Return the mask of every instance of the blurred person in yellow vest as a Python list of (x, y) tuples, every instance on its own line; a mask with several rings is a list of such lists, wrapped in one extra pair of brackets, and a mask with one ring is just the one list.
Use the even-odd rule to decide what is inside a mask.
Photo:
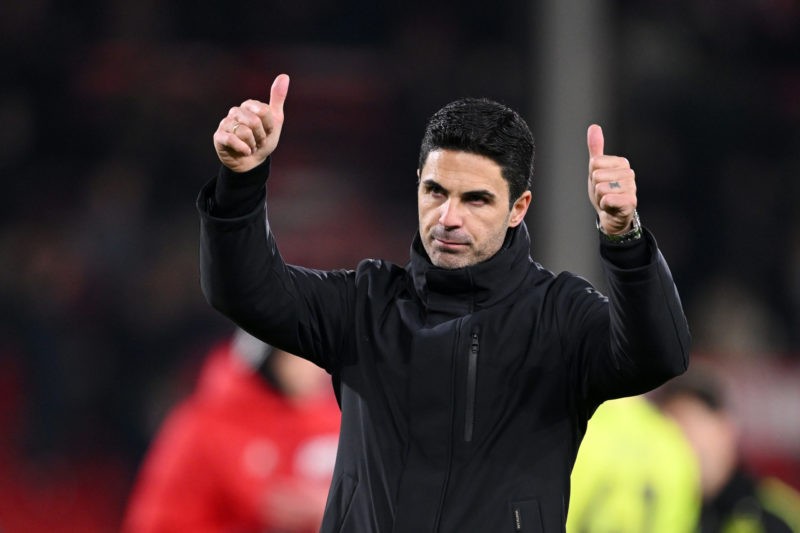
[(740, 447), (740, 427), (727, 404), (721, 380), (708, 365), (696, 364), (683, 377), (656, 390), (652, 396), (664, 413), (674, 419), (682, 429), (699, 459), (703, 502), (698, 533), (800, 533), (800, 493), (776, 478), (760, 476), (750, 471), (744, 463)]
[(641, 396), (608, 401), (602, 404), (591, 418), (572, 473), (570, 507), (566, 528), (568, 533), (689, 533), (694, 531), (700, 511), (699, 466), (691, 448), (678, 426), (666, 417), (648, 400)]

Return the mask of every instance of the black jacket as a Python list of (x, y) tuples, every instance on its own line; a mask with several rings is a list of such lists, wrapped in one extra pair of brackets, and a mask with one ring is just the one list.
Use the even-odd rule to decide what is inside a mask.
[[(354, 271), (318, 271), (284, 264), (265, 219), (264, 187), (267, 166), (233, 178), (223, 168), (219, 181), (208, 184), (200, 194), (202, 287), (210, 304), (248, 331), (268, 343), (311, 360), (332, 374), (342, 411), (341, 435), (335, 471), (322, 528), (322, 532), (385, 533), (458, 532), (563, 532), (569, 497), (569, 477), (589, 416), (603, 400), (645, 392), (687, 369), (690, 333), (668, 268), (649, 232), (639, 244), (647, 265), (623, 270), (604, 259), (610, 294), (606, 299), (581, 278), (566, 272), (556, 276), (531, 260), (526, 226), (509, 231), (503, 248), (491, 259), (470, 267), (448, 271), (431, 265), (417, 236), (411, 248), (411, 261), (404, 267), (378, 260), (363, 260)], [(220, 190), (249, 183), (252, 192), (240, 193), (239, 212), (217, 208)], [(603, 244), (602, 256), (625, 253)], [(255, 207), (241, 215), (241, 204)]]
[[(701, 513), (699, 533), (724, 533), (730, 531), (742, 531), (766, 533), (793, 533), (792, 529), (784, 519), (770, 510), (768, 503), (763, 500), (770, 498), (770, 491), (763, 484), (740, 466), (734, 472), (726, 484), (712, 500), (704, 502)], [(796, 508), (792, 511), (797, 512)]]

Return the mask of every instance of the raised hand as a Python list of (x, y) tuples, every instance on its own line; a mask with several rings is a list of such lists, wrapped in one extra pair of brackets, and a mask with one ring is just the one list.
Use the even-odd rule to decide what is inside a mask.
[(635, 174), (626, 158), (604, 154), (604, 139), (602, 128), (598, 125), (594, 124), (588, 127), (587, 138), (589, 156), (588, 179), (588, 189), (589, 199), (597, 212), (602, 230), (608, 235), (617, 235), (630, 231), (637, 204)]
[(221, 120), (213, 136), (215, 149), (222, 164), (235, 172), (245, 172), (261, 164), (277, 147), (284, 121), (284, 104), (288, 93), (289, 83), (289, 76), (281, 73), (272, 83), (269, 104), (256, 100), (246, 100), (240, 106), (232, 107), (225, 118)]

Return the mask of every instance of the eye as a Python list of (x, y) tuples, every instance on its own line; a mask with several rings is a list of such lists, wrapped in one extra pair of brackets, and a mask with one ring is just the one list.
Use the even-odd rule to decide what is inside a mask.
[(464, 196), (464, 201), (472, 205), (477, 206), (482, 206), (486, 205), (490, 203), (490, 198), (485, 195), (481, 194), (472, 194)]
[(441, 198), (445, 197), (445, 191), (442, 187), (435, 183), (428, 182), (424, 184), (424, 191), (429, 195), (435, 198)]

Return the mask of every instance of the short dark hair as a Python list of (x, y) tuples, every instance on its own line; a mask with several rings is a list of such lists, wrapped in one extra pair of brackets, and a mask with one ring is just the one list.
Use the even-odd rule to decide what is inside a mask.
[(429, 120), (422, 140), (419, 159), (419, 169), (421, 170), (432, 150), (447, 149), (467, 152), (487, 157), (499, 165), (503, 176), (509, 186), (510, 204), (531, 188), (534, 164), (534, 139), (528, 125), (520, 115), (508, 106), (486, 98), (462, 98), (448, 104), (436, 112)]
[(691, 368), (683, 375), (673, 378), (652, 392), (651, 397), (657, 405), (663, 406), (678, 398), (688, 398), (696, 400), (709, 410), (716, 412), (721, 412), (727, 410), (727, 399), (721, 378), (709, 367), (695, 365), (695, 367)]

